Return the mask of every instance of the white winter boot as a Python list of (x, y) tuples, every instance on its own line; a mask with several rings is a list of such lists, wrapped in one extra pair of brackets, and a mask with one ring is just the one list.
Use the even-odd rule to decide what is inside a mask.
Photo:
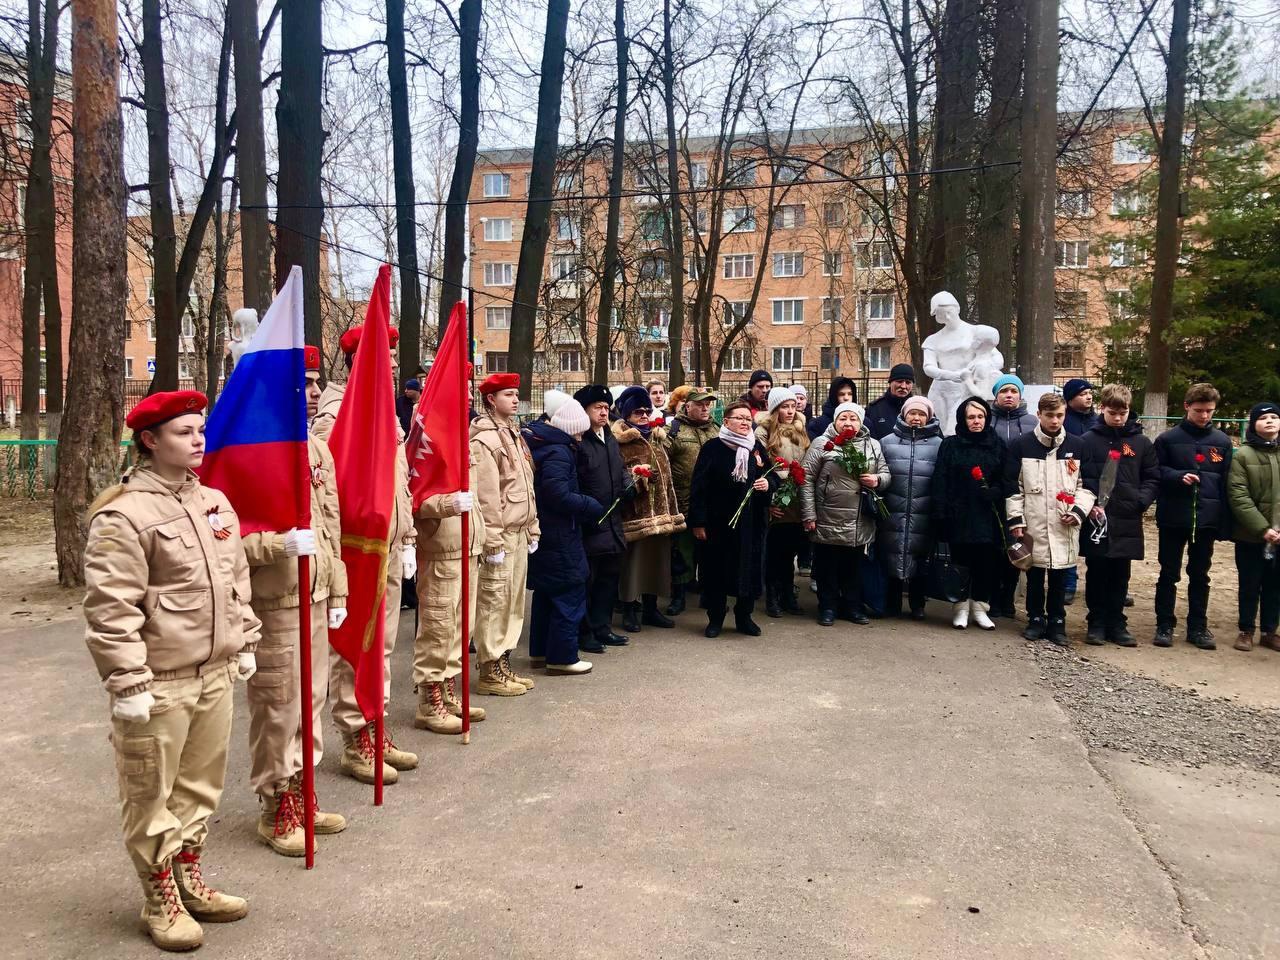
[(953, 604), (953, 612), (952, 623), (954, 628), (959, 629), (963, 629), (967, 628), (969, 619), (970, 601), (966, 600)]
[(995, 625), (988, 615), (990, 604), (988, 603), (970, 600), (971, 615), (974, 623), (983, 630), (995, 630)]

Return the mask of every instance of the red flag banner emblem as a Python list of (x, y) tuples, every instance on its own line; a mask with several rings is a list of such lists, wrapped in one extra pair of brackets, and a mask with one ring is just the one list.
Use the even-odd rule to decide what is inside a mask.
[(469, 368), (467, 356), (467, 321), (465, 304), (459, 301), (452, 310), (446, 331), (428, 376), (406, 440), (410, 492), (415, 512), (425, 499), (436, 494), (466, 490), (468, 422), (458, 412), (467, 410), (466, 397)]

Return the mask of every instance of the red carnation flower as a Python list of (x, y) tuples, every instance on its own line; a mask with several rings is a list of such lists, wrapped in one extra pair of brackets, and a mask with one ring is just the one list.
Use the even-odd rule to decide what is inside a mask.
[(832, 440), (828, 440), (824, 446), (824, 450), (828, 452), (834, 450), (835, 444)]
[(1062, 491), (1057, 494), (1056, 499), (1061, 502), (1070, 506), (1075, 504), (1075, 499), (1073, 495), (1064, 491)]
[(851, 441), (855, 436), (855, 432), (851, 429), (845, 429), (839, 436), (839, 442), (842, 444)]
[(983, 481), (985, 478), (981, 467), (976, 465), (970, 471), (972, 479), (976, 481)]
[(1112, 460), (1120, 460), (1122, 455), (1120, 451), (1116, 450), (1109, 450), (1109, 458)]
[(1194, 457), (1196, 464), (1204, 464), (1206, 457), (1201, 453), (1196, 453)]
[(779, 468), (786, 469), (789, 467), (790, 463), (786, 458), (778, 457), (775, 462)]
[(804, 484), (806, 480), (806, 474), (802, 465), (797, 461), (792, 463), (789, 470), (790, 478), (798, 485)]
[(651, 478), (652, 472), (649, 466), (641, 464), (634, 467), (632, 472), (636, 476), (646, 478)]

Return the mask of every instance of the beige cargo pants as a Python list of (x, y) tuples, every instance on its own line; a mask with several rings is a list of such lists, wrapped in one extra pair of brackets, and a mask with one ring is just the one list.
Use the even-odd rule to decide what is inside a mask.
[[(359, 733), (367, 724), (356, 700), (354, 670), (346, 660), (330, 647), (329, 666), (329, 692), (331, 703), (331, 716), (341, 735), (345, 744), (351, 744)], [(390, 703), (391, 683), (391, 659), (400, 626), (403, 565), (400, 546), (393, 546), (389, 552), (384, 626), (384, 704)]]
[(528, 536), (524, 530), (504, 532), (505, 558), (501, 564), (491, 564), (481, 561), (479, 565), (479, 585), (474, 637), (478, 660), (483, 663), (500, 659), (503, 654), (516, 648), (524, 627), (528, 562)]
[[(460, 674), (464, 643), (460, 628), (461, 622), (462, 584), (460, 559), (427, 559), (420, 554), (417, 581), (419, 622), (414, 644), (413, 683), (419, 688), (428, 683), (437, 683)], [(470, 566), (469, 581), (469, 617), (473, 628), (475, 623), (479, 573), (478, 556), (467, 560)]]

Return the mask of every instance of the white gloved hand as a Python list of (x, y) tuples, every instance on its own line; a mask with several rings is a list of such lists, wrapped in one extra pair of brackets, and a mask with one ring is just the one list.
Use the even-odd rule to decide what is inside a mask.
[(300, 556), (314, 556), (316, 552), (316, 542), (314, 530), (308, 529), (303, 529), (293, 528), (286, 533), (284, 539), (284, 547), (286, 556), (292, 558)]
[(416, 551), (416, 547), (411, 545), (402, 547), (402, 579), (411, 579), (415, 576), (417, 568)]
[(500, 565), (504, 562), (506, 555), (505, 550), (501, 550), (496, 553), (484, 556), (484, 562), (493, 565)]
[(155, 704), (154, 696), (148, 690), (126, 697), (119, 697), (115, 699), (112, 710), (113, 718), (133, 723), (145, 723), (149, 721), (151, 711)]
[(474, 503), (473, 494), (467, 490), (454, 494), (453, 505), (458, 514), (466, 513), (472, 510)]
[(328, 628), (334, 630), (340, 629), (347, 618), (347, 611), (345, 607), (336, 607), (328, 609)]
[(237, 663), (238, 674), (241, 680), (248, 681), (257, 671), (256, 658), (254, 653), (245, 651), (238, 654)]
[(533, 540), (529, 542), (528, 548), (528, 552), (530, 555), (535, 554), (539, 546), (539, 541)]

